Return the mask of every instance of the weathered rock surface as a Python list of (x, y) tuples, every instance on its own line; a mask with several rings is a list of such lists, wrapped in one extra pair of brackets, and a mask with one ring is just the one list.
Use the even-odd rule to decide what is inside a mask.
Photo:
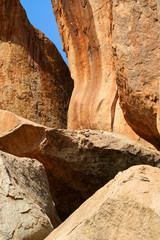
[(69, 108), (68, 123), (68, 128), (72, 129), (98, 129), (116, 132), (124, 134), (136, 140), (139, 140), (139, 136), (152, 143), (156, 148), (160, 149), (160, 136), (157, 127), (157, 116), (159, 100), (159, 90), (158, 86), (160, 67), (160, 34), (157, 9), (157, 0), (153, 0), (149, 1), (145, 0), (110, 1), (98, 0), (100, 1), (82, 0), (73, 1), (67, 0), (62, 0), (56, 1), (52, 0), (53, 8), (56, 17), (64, 48), (68, 56), (70, 71), (75, 84)]
[(15, 125), (11, 124), (8, 128), (8, 132), (1, 132), (0, 137), (0, 149), (15, 155), (23, 157), (25, 156), (35, 158), (44, 164), (49, 180), (51, 193), (57, 209), (61, 218), (64, 219), (78, 207), (83, 202), (93, 194), (97, 190), (113, 178), (119, 171), (123, 171), (131, 166), (141, 164), (147, 164), (159, 167), (160, 165), (160, 152), (148, 148), (120, 134), (110, 133), (101, 131), (87, 130), (75, 131), (77, 130), (59, 130), (47, 128), (36, 124), (26, 120), (6, 111), (1, 110), (0, 113), (0, 124), (5, 125), (6, 118), (15, 119)]
[(36, 160), (32, 159), (24, 158), (19, 158), (9, 154), (0, 151), (0, 219), (0, 240), (8, 240), (12, 239), (17, 240), (43, 240), (53, 229), (59, 225), (60, 221), (56, 213), (51, 197), (49, 190), (47, 178), (43, 165)]
[(25, 12), (19, 0), (0, 0), (0, 97), (1, 95), (0, 104), (0, 108), (11, 111), (35, 122), (51, 127), (66, 128), (67, 124), (67, 116), (68, 106), (73, 86), (73, 82), (70, 76), (68, 68), (53, 43), (48, 39), (38, 30), (31, 25), (28, 20)]
[[(160, 133), (160, 104), (159, 104), (157, 118), (157, 124), (158, 130)], [(158, 2), (158, 10), (159, 22), (160, 24), (160, 1), (158, 0), (157, 0)], [(159, 80), (159, 93), (160, 91), (160, 78)], [(159, 37), (160, 35), (160, 30), (159, 32)]]
[(89, 129), (102, 129), (108, 131), (112, 131), (113, 127), (114, 115), (117, 99), (117, 90), (112, 49), (111, 44), (112, 40), (110, 27), (111, 23), (110, 14), (111, 16), (111, 3), (105, 4), (103, 0), (98, 1), (85, 1), (79, 0), (70, 2), (69, 0), (65, 1), (65, 0), (56, 1), (52, 0), (53, 8), (57, 21), (62, 40), (64, 50), (65, 50), (68, 56), (70, 72), (75, 83), (70, 105), (68, 118), (68, 127), (71, 129), (80, 129), (84, 128)]
[(148, 166), (135, 166), (123, 172), (121, 172), (110, 182), (98, 191), (77, 210), (63, 223), (48, 236), (45, 240), (95, 240), (127, 240), (160, 240), (160, 231), (159, 227), (160, 221), (160, 204), (159, 200), (160, 196), (160, 169)]
[(145, 0), (136, 2), (132, 0), (130, 1), (114, 1), (113, 6), (113, 28), (112, 35), (115, 48), (115, 61), (116, 77), (120, 99), (120, 103), (123, 110), (124, 116), (127, 121), (132, 128), (136, 132), (142, 137), (151, 142), (158, 148), (160, 147), (160, 137), (157, 126), (157, 115), (159, 104), (159, 91), (160, 69), (160, 26), (158, 20), (158, 15), (157, 0), (153, 0), (149, 1)]
[(158, 0), (157, 0), (158, 4), (158, 10), (159, 22), (160, 20), (160, 1)]

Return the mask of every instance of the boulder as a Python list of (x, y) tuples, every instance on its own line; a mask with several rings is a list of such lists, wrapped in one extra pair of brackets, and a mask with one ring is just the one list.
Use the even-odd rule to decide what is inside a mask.
[(1, 138), (0, 148), (1, 150), (12, 154), (20, 157), (25, 156), (31, 157), (32, 153), (36, 151), (39, 146), (41, 142), (45, 137), (45, 131), (46, 127), (43, 126), (30, 121), (8, 111), (0, 109), (0, 140)]
[(70, 76), (69, 70), (55, 46), (44, 34), (30, 24), (27, 18), (25, 11), (21, 5), (19, 0), (0, 0), (0, 79), (0, 108), (8, 110), (33, 121), (50, 127), (65, 128), (67, 127), (67, 116), (68, 106), (73, 87), (73, 82)]
[(97, 192), (74, 212), (71, 216), (48, 236), (45, 240), (95, 240), (127, 240), (125, 239), (134, 240), (160, 240), (160, 231), (159, 227), (160, 223), (160, 204), (159, 200), (160, 196), (160, 169), (149, 166), (140, 165), (132, 167), (125, 171), (120, 173), (111, 181)]
[(134, 165), (147, 164), (159, 167), (160, 165), (160, 154), (159, 152), (146, 147), (132, 140), (125, 136), (119, 134), (108, 132), (93, 130), (64, 130), (47, 128), (41, 125), (36, 124), (26, 120), (6, 111), (1, 110), (0, 113), (3, 117), (0, 122), (2, 125), (6, 115), (11, 114), (11, 118), (16, 118), (19, 123), (8, 127), (9, 131), (7, 132), (3, 132), (3, 135), (0, 134), (0, 149), (6, 152), (22, 157), (26, 156), (37, 159), (44, 164), (47, 174), (53, 199), (61, 219), (64, 219), (70, 215), (74, 210), (97, 190), (109, 181), (114, 178), (117, 173), (126, 169)]
[(116, 0), (110, 1), (98, 0), (100, 1), (82, 0), (73, 1), (67, 0), (62, 0), (56, 1), (52, 0), (53, 9), (55, 14), (63, 44), (63, 48), (68, 56), (69, 66), (74, 83), (74, 88), (69, 107), (68, 120), (68, 129), (94, 129), (122, 133), (137, 141), (141, 141), (140, 137), (151, 143), (160, 150), (159, 118), (157, 122), (157, 113), (159, 117), (159, 90), (160, 54), (160, 33), (157, 8), (157, 0), (143, 0), (133, 1), (135, 0), (120, 1)]
[[(114, 178), (117, 173), (135, 165), (144, 164), (160, 167), (160, 154), (159, 152), (146, 147), (132, 140), (125, 136), (119, 134), (101, 131), (91, 130), (82, 130), (78, 131), (70, 130), (66, 130), (46, 129), (45, 135), (45, 139), (41, 142), (39, 150), (33, 156), (43, 163), (47, 171), (50, 184), (50, 187), (55, 204), (61, 219), (65, 219), (68, 216), (83, 202), (87, 199), (97, 190), (109, 181)], [(60, 204), (63, 200), (63, 206)]]
[(19, 239), (24, 240), (42, 240), (55, 228), (59, 225), (60, 221), (55, 209), (50, 193), (46, 174), (43, 165), (34, 159), (16, 157), (12, 155), (0, 151), (0, 217), (0, 240), (11, 240), (9, 239), (17, 240)]

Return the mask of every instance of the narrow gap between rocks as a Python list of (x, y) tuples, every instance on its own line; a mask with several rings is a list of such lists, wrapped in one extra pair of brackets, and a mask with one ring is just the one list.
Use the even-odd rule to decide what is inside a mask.
[(31, 24), (42, 32), (55, 44), (57, 48), (67, 65), (68, 65), (68, 60), (65, 53), (63, 52), (62, 47), (61, 39), (59, 33), (58, 28), (54, 15), (51, 2), (50, 0), (25, 0), (20, 0), (20, 2), (25, 10), (28, 18)]

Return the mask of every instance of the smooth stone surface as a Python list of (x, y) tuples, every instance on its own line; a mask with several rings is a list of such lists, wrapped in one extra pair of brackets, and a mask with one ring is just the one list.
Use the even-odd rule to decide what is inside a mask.
[(101, 240), (136, 240), (160, 240), (160, 231), (159, 227), (160, 221), (160, 204), (159, 200), (160, 196), (160, 169), (149, 166), (139, 165), (141, 166), (134, 166), (123, 172), (118, 173), (116, 177), (106, 185), (98, 191), (75, 211), (69, 218), (50, 234), (45, 240)]

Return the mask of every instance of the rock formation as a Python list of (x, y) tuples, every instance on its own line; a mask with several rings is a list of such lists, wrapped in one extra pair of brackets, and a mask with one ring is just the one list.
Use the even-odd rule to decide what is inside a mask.
[[(25, 12), (19, 0), (0, 0), (0, 174), (0, 240), (43, 240), (46, 236), (46, 240), (120, 240), (160, 240), (160, 206), (159, 202), (160, 194), (160, 152), (149, 148), (144, 145), (160, 150), (160, 115), (159, 92), (160, 76), (160, 33), (158, 17), (160, 4), (157, 0), (105, 0), (92, 1), (88, 0), (52, 0), (53, 9), (56, 17), (64, 48), (68, 58), (71, 75), (74, 80), (74, 88), (72, 96), (73, 83), (68, 69), (53, 43), (29, 23)], [(73, 213), (61, 226), (54, 230), (60, 223), (60, 219), (64, 220)], [(59, 129), (67, 127), (68, 117), (68, 129)], [(47, 236), (53, 229), (52, 235)], [(81, 208), (76, 209), (84, 202)]]
[(17, 240), (19, 239), (24, 240), (43, 240), (53, 229), (59, 225), (60, 221), (56, 213), (51, 197), (49, 190), (48, 183), (44, 168), (37, 160), (25, 158), (19, 158), (6, 153), (0, 152), (0, 207), (0, 240), (11, 240), (9, 239)]
[[(158, 109), (157, 120), (157, 124), (158, 130), (160, 133), (160, 105), (159, 103)], [(158, 2), (158, 9), (159, 23), (160, 21), (160, 1), (158, 0), (157, 0)], [(160, 91), (160, 78), (159, 80), (159, 93)], [(159, 31), (159, 37), (160, 35), (160, 29)]]
[(160, 203), (158, 199), (160, 198), (160, 169), (148, 166), (135, 166), (123, 172), (121, 172), (111, 181), (101, 189), (98, 191), (77, 210), (63, 223), (48, 236), (45, 240), (95, 240), (129, 240), (156, 240), (160, 239), (160, 231), (159, 227), (160, 223)]
[[(83, 130), (79, 131), (73, 130), (58, 130), (45, 127), (19, 117), (14, 114), (4, 110), (0, 110), (0, 137), (0, 150), (22, 157), (30, 157), (35, 158), (44, 164), (49, 180), (51, 193), (60, 217), (64, 219), (70, 215), (78, 206), (88, 198), (97, 190), (113, 178), (119, 171), (123, 171), (131, 166), (141, 164), (148, 164), (154, 166), (160, 167), (160, 154), (158, 151), (152, 150), (132, 140), (125, 136), (119, 134), (93, 130)], [(8, 119), (8, 125), (5, 132), (2, 130), (7, 122), (6, 119)]]
[(123, 110), (124, 116), (129, 124), (138, 134), (140, 136), (151, 142), (159, 149), (160, 137), (157, 125), (157, 114), (159, 102), (160, 59), (160, 26), (158, 21), (157, 0), (148, 1), (146, 0), (134, 2), (135, 1), (120, 2), (116, 1), (113, 5), (113, 30), (112, 35), (115, 48), (115, 62), (116, 76), (120, 99), (121, 106)]
[(159, 100), (159, 90), (158, 86), (160, 67), (160, 48), (159, 27), (157, 7), (157, 0), (148, 1), (146, 0), (139, 0), (135, 2), (134, 0), (120, 1), (116, 0), (112, 1), (102, 1), (79, 0), (75, 1), (63, 0), (56, 1), (52, 0), (53, 8), (57, 21), (63, 44), (63, 48), (68, 56), (70, 71), (75, 84), (69, 108), (68, 125), (69, 129), (98, 129), (122, 133), (136, 140), (140, 140), (138, 136), (153, 144), (156, 148), (160, 149), (160, 137), (157, 124), (157, 116)]
[(0, 0), (0, 97), (0, 108), (8, 110), (13, 112), (38, 123), (40, 123), (50, 127), (66, 128), (67, 124), (67, 116), (68, 106), (73, 86), (73, 83), (68, 68), (53, 43), (48, 39), (38, 30), (31, 25), (28, 20), (25, 12), (19, 0)]
[(39, 144), (44, 140), (45, 136), (45, 131), (46, 127), (42, 126), (23, 118), (19, 117), (13, 113), (9, 112), (5, 110), (0, 110), (0, 137), (1, 141), (0, 146), (0, 150), (13, 154), (17, 156), (22, 157), (26, 156), (31, 157), (32, 152), (36, 152), (39, 147)]

